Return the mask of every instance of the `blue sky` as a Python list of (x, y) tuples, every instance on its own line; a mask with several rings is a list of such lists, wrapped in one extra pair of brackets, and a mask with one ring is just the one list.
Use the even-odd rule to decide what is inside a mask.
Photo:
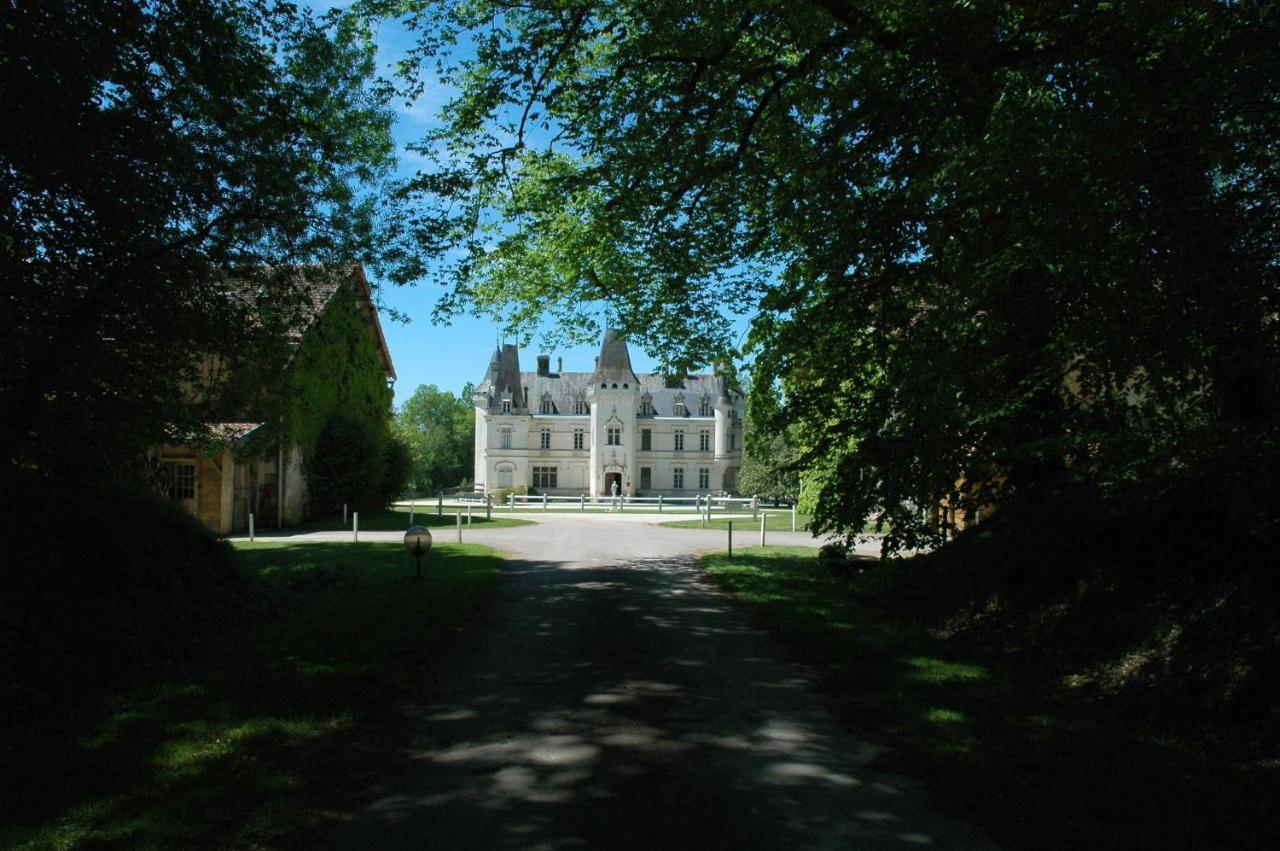
[[(446, 327), (432, 324), (431, 312), (445, 290), (438, 279), (428, 278), (411, 287), (384, 286), (382, 292), (383, 303), (410, 318), (408, 325), (394, 321), (383, 312), (382, 325), (399, 376), (395, 385), (395, 404), (401, 404), (422, 384), (433, 384), (457, 394), (468, 381), (480, 383), (497, 339), (497, 325), (490, 320), (462, 316)], [(404, 150), (404, 145), (417, 140), (436, 122), (439, 109), (450, 98), (450, 90), (437, 82), (429, 81), (424, 94), (413, 104), (395, 103), (396, 119), (393, 134), (400, 149), (400, 173), (412, 177), (421, 162), (420, 155)], [(395, 21), (383, 21), (377, 33), (378, 61), (383, 73), (390, 75), (390, 69), (412, 43), (415, 36)], [(598, 345), (548, 350), (554, 366), (556, 356), (563, 357), (565, 371), (591, 370)], [(642, 373), (656, 369), (658, 362), (633, 343), (631, 350), (633, 367)], [(306, 4), (318, 12), (350, 4), (331, 0), (311, 0)], [(536, 351), (521, 350), (523, 369), (534, 369)]]

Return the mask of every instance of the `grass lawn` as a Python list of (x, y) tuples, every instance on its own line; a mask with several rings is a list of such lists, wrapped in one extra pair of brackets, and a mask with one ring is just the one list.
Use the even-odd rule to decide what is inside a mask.
[(1179, 848), (1276, 847), (1278, 828), (1272, 809), (1280, 791), (1275, 770), (1229, 764), (1204, 757), (1193, 742), (1164, 740), (1144, 734), (1136, 721), (1112, 715), (1018, 673), (996, 660), (962, 650), (870, 608), (860, 598), (859, 589), (875, 582), (877, 567), (854, 579), (836, 579), (820, 568), (811, 549), (767, 547), (706, 556), (702, 562), (714, 580), (745, 605), (755, 620), (783, 643), (796, 660), (812, 667), (829, 703), (852, 732), (884, 749), (873, 767), (926, 781), (939, 806), (957, 817), (984, 826), (994, 838), (1010, 847)]
[[(789, 511), (784, 512), (766, 511), (766, 531), (791, 531), (791, 515)], [(759, 520), (748, 517), (738, 517), (733, 520), (735, 531), (759, 531)], [(699, 519), (664, 522), (661, 526), (674, 528), (704, 528)], [(726, 530), (730, 520), (714, 516), (705, 528)], [(805, 531), (811, 519), (808, 515), (798, 514), (796, 518), (796, 531)]]
[[(361, 531), (403, 531), (409, 527), (410, 508), (398, 507), (371, 512), (362, 512), (359, 519)], [(413, 514), (413, 524), (431, 527), (452, 527), (456, 526), (455, 511), (446, 507), (442, 516), (436, 514), (436, 507), (434, 503), (418, 505)], [(484, 507), (472, 511), (472, 527), (490, 529), (531, 525), (534, 521), (500, 516), (500, 512), (496, 508), (491, 519), (485, 520)], [(351, 528), (351, 517), (344, 526), (341, 516), (311, 520), (301, 526), (286, 530), (292, 533), (301, 530), (338, 530)], [(270, 537), (272, 530), (265, 530), (261, 537)], [(462, 510), (463, 524), (466, 525), (466, 511)]]
[(274, 613), (251, 622), (231, 625), (207, 637), (190, 659), (144, 676), (145, 686), (114, 696), (63, 743), (53, 743), (24, 780), (20, 796), (0, 803), (0, 847), (56, 848), (107, 845), (158, 848), (303, 844), (339, 809), (357, 804), (363, 791), (403, 757), (395, 749), (407, 738), (410, 719), (404, 708), (429, 696), (432, 662), (440, 650), (463, 636), (467, 618), (499, 579), (500, 556), (481, 545), (438, 544), (431, 553), (421, 582), (414, 579), (413, 562), (398, 544), (238, 544), (243, 568), (262, 583)]

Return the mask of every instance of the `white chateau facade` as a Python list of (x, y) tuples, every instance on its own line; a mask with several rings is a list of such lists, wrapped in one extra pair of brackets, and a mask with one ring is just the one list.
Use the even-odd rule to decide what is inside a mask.
[(536, 372), (520, 372), (517, 347), (507, 344), (496, 350), (483, 381), (475, 390), (475, 488), (482, 492), (524, 486), (541, 493), (611, 495), (616, 482), (620, 494), (684, 496), (735, 491), (742, 459), (744, 395), (718, 376), (703, 374), (672, 380), (662, 376), (637, 376), (632, 369), (626, 342), (619, 333), (607, 329), (594, 372), (551, 372), (549, 355), (538, 355)]

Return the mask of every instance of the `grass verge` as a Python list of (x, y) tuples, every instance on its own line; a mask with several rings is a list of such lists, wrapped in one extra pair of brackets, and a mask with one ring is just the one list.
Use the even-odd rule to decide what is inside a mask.
[[(397, 506), (393, 508), (361, 513), (359, 519), (360, 531), (404, 531), (410, 524), (410, 508)], [(417, 506), (412, 516), (412, 524), (430, 527), (454, 527), (456, 523), (456, 511), (446, 508), (443, 515), (437, 515), (435, 504)], [(496, 509), (491, 519), (485, 519), (484, 508), (472, 513), (472, 528), (494, 529), (532, 525), (535, 521), (500, 516)], [(288, 535), (299, 531), (350, 530), (352, 521), (349, 516), (344, 527), (341, 516), (311, 520), (302, 525), (285, 530)], [(269, 538), (275, 530), (264, 530), (259, 537)], [(462, 513), (464, 528), (467, 522), (465, 509)]]
[(746, 606), (753, 619), (779, 639), (795, 659), (813, 668), (830, 704), (851, 731), (883, 748), (873, 767), (922, 779), (952, 815), (981, 825), (1010, 847), (1105, 848), (1276, 847), (1278, 829), (1271, 810), (1280, 788), (1274, 766), (1242, 765), (1209, 758), (1193, 743), (1147, 735), (1130, 720), (1060, 692), (977, 651), (957, 648), (902, 620), (894, 620), (869, 606), (863, 586), (877, 582), (878, 567), (853, 580), (832, 577), (819, 567), (811, 549), (767, 547), (706, 556), (702, 562), (713, 579)]
[[(673, 528), (686, 528), (699, 529), (703, 528), (726, 530), (730, 520), (713, 517), (709, 523), (704, 527), (701, 521), (696, 519), (664, 522), (658, 525)], [(791, 512), (766, 512), (766, 530), (776, 532), (791, 531)], [(748, 517), (733, 518), (735, 530), (747, 533), (759, 530), (759, 520)], [(806, 531), (812, 518), (801, 514), (796, 517), (796, 531)]]
[(41, 760), (0, 805), (0, 847), (56, 848), (107, 845), (154, 848), (296, 844), (350, 805), (391, 765), (412, 721), (405, 708), (428, 695), (433, 658), (466, 630), (466, 618), (498, 580), (501, 557), (481, 545), (436, 545), (420, 582), (414, 579), (413, 563), (399, 544), (257, 544), (237, 546), (243, 569), (263, 585), (276, 616), (215, 631), (185, 660), (145, 678), (147, 685), (111, 697), (62, 742), (49, 742)]

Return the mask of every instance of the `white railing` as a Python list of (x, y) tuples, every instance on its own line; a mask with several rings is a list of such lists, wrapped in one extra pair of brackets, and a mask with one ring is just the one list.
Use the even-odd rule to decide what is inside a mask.
[(441, 514), (447, 509), (482, 508), (488, 512), (497, 511), (510, 512), (591, 511), (701, 513), (724, 515), (735, 513), (757, 516), (761, 508), (755, 498), (708, 496), (710, 495), (640, 497), (620, 495), (616, 497), (579, 495), (509, 494), (504, 502), (500, 503), (491, 494), (468, 493), (401, 500), (395, 504), (402, 507), (412, 507), (416, 512)]

